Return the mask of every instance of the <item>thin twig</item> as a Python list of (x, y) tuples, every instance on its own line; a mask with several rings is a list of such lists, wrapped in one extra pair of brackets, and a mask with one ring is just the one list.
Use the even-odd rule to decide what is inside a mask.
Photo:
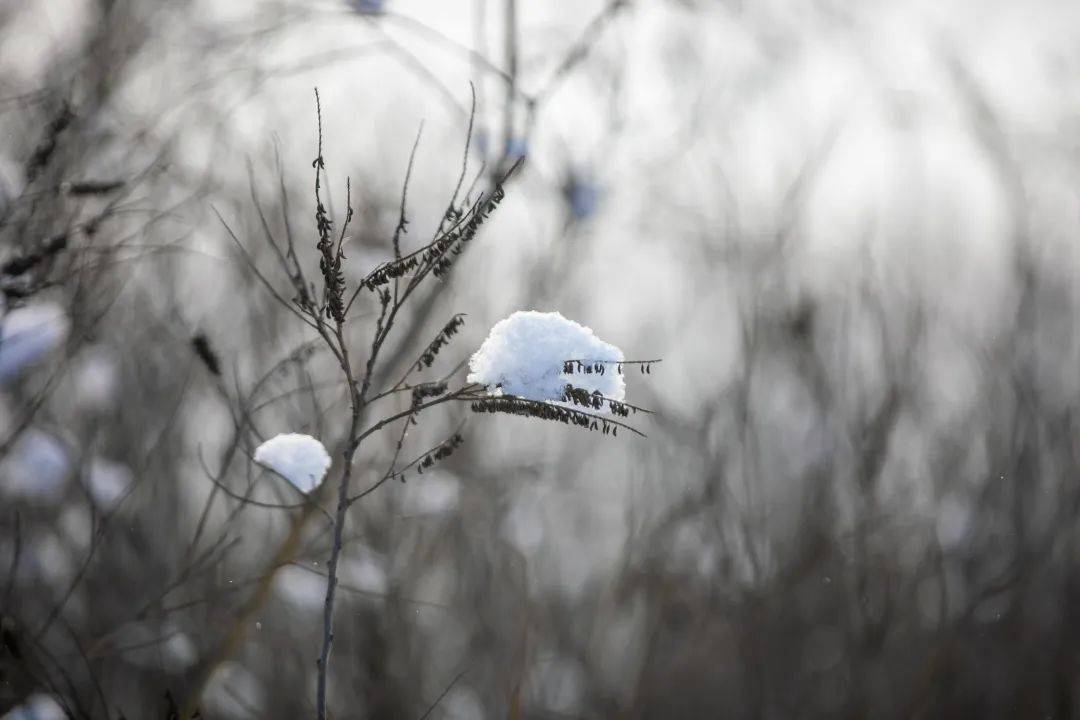
[(457, 683), (467, 672), (469, 668), (466, 668), (459, 672), (442, 692), (428, 708), (418, 720), (426, 720), (434, 710)]

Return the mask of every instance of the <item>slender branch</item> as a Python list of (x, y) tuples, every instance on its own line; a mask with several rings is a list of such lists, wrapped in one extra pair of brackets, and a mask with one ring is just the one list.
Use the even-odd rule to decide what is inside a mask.
[(518, 38), (517, 15), (517, 0), (505, 0), (504, 52), (507, 69), (506, 95), (504, 102), (503, 133), (503, 145), (499, 161), (494, 168), (495, 172), (499, 172), (510, 156), (511, 148), (514, 141), (515, 123), (515, 103), (517, 91), (518, 75)]
[(230, 237), (237, 246), (244, 260), (260, 282), (276, 301), (288, 310), (303, 322), (310, 327), (315, 328), (314, 324), (290, 303), (281, 296), (265, 276), (260, 272), (249, 254), (226, 221), (212, 205), (212, 210), (225, 228)]
[(22, 550), (22, 541), (21, 518), (17, 508), (13, 511), (14, 517), (14, 521), (13, 536), (14, 544), (10, 566), (9, 565), (8, 579), (0, 602), (0, 606), (8, 610), (11, 606), (11, 597), (14, 589), (16, 576), (19, 568)]
[(475, 86), (470, 81), (471, 100), (469, 116), (461, 170), (446, 211), (436, 230), (436, 236), (440, 233), (447, 219), (453, 217), (459, 194), (467, 173), (469, 156), (474, 128), (476, 109), (476, 93)]
[(390, 479), (403, 477), (406, 471), (420, 463), (426, 458), (448, 443), (456, 442), (460, 442), (460, 431), (464, 424), (464, 419), (459, 423), (456, 430), (448, 438), (429, 448), (399, 470), (395, 471), (394, 468), (403, 446), (404, 435), (415, 412), (411, 413), (403, 428), (402, 435), (396, 447), (395, 452), (387, 471), (377, 482), (367, 489), (356, 495), (349, 498), (350, 505), (356, 502), (377, 489)]
[(570, 359), (562, 361), (567, 362), (589, 364), (601, 363), (603, 364), (626, 365), (636, 364), (641, 365), (646, 365), (650, 364), (661, 363), (663, 359), (637, 360), (598, 360), (581, 358), (579, 359)]
[(547, 401), (535, 400), (514, 395), (476, 397), (473, 410), (477, 412), (487, 412), (513, 414), (573, 424), (583, 428), (593, 430), (602, 429), (606, 435), (610, 428), (623, 428), (641, 437), (647, 437), (644, 433), (625, 423), (608, 416), (602, 415), (578, 408)]
[(467, 668), (459, 672), (442, 692), (428, 708), (419, 720), (426, 720), (451, 690), (466, 673), (469, 669)]

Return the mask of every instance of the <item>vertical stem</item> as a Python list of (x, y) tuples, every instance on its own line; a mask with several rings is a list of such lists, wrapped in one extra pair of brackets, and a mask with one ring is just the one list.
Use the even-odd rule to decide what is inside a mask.
[(333, 638), (333, 614), (336, 589), (338, 583), (337, 570), (343, 542), (343, 530), (345, 522), (345, 514), (348, 507), (348, 489), (351, 476), (351, 466), (356, 447), (355, 441), (351, 440), (344, 453), (345, 466), (338, 490), (338, 501), (334, 522), (333, 543), (328, 568), (327, 592), (324, 603), (322, 648), (317, 664), (318, 669), (316, 707), (318, 720), (326, 720), (326, 701), (327, 673)]
[(327, 569), (327, 589), (324, 603), (322, 648), (317, 663), (317, 684), (316, 707), (318, 720), (326, 720), (326, 693), (329, 662), (333, 638), (333, 615), (338, 579), (337, 571), (343, 543), (343, 534), (347, 510), (349, 506), (348, 495), (353, 459), (359, 444), (358, 435), (376, 358), (385, 335), (380, 317), (361, 387), (357, 387), (344, 337), (344, 323), (338, 322), (336, 326), (336, 338), (341, 351), (341, 364), (349, 387), (351, 404), (351, 416), (348, 443), (343, 455), (344, 466), (338, 488), (338, 499), (334, 520), (333, 542)]
[(488, 126), (485, 114), (485, 68), (484, 64), (487, 60), (486, 26), (487, 18), (487, 0), (476, 0), (476, 6), (474, 16), (474, 47), (476, 54), (474, 58), (473, 68), (475, 91), (475, 106), (474, 113), (479, 120), (478, 127), (480, 136), (484, 138), (484, 145), (481, 149), (481, 155), (483, 162), (487, 162), (490, 157), (492, 139), (488, 133)]
[(358, 443), (354, 438), (359, 428), (360, 412), (362, 400), (354, 388), (350, 438), (344, 454), (344, 466), (338, 489), (338, 500), (334, 521), (333, 542), (328, 567), (327, 589), (324, 603), (322, 648), (318, 661), (316, 709), (318, 720), (326, 720), (326, 692), (329, 660), (333, 639), (333, 611), (338, 581), (337, 570), (343, 542), (343, 533), (348, 505), (348, 490), (350, 483), (352, 462)]
[(503, 162), (499, 163), (495, 168), (496, 175), (502, 172), (502, 167), (510, 155), (511, 145), (514, 140), (515, 116), (515, 103), (517, 88), (518, 54), (517, 47), (517, 0), (505, 0), (504, 54), (507, 65), (506, 99), (505, 101), (503, 131), (504, 139), (501, 155)]

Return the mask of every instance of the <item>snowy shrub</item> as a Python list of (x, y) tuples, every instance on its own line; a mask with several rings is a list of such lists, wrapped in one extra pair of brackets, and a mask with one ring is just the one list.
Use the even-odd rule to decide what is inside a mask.
[[(640, 409), (622, 401), (626, 393), (623, 365), (643, 363), (626, 360), (620, 349), (597, 338), (591, 330), (556, 313), (518, 312), (497, 324), (470, 361), (470, 372), (462, 383), (459, 365), (446, 376), (426, 377), (464, 324), (464, 313), (453, 314), (413, 358), (401, 356), (398, 330), (404, 323), (425, 323), (427, 316), (409, 317), (406, 307), (416, 297), (436, 298), (445, 277), (505, 196), (504, 184), (521, 162), (494, 177), (476, 173), (490, 183), (483, 191), (465, 183), (469, 163), (467, 146), (459, 180), (432, 236), (408, 248), (406, 202), (412, 155), (406, 172), (397, 225), (387, 249), (394, 253), (360, 278), (347, 272), (348, 229), (354, 214), (350, 180), (346, 180), (345, 208), (340, 226), (336, 225), (322, 191), (327, 174), (322, 145), (321, 109), (315, 92), (319, 131), (313, 178), (317, 271), (306, 270), (294, 245), (297, 235), (286, 233), (283, 250), (264, 226), (268, 241), (277, 248), (278, 275), (289, 278), (291, 290), (284, 294), (260, 268), (231, 227), (221, 219), (246, 263), (271, 296), (309, 330), (340, 371), (337, 381), (348, 408), (329, 426), (341, 450), (339, 472), (332, 483), (323, 483), (332, 461), (321, 441), (303, 434), (280, 434), (260, 444), (253, 454), (254, 462), (274, 471), (310, 497), (304, 504), (265, 503), (233, 490), (205, 471), (230, 499), (293, 513), (290, 530), (240, 617), (253, 618), (273, 589), (296, 605), (322, 607), (321, 651), (316, 662), (315, 715), (319, 720), (329, 717), (328, 694), (335, 605), (338, 588), (356, 593), (382, 595), (390, 591), (385, 558), (379, 551), (351, 547), (352, 557), (345, 557), (348, 508), (393, 479), (404, 480), (448, 459), (463, 444), (462, 425), (419, 450), (406, 450), (409, 428), (419, 424), (433, 406), (454, 403), (471, 406), (472, 411), (522, 415), (616, 435), (619, 428), (642, 434), (619, 419)], [(245, 625), (239, 620), (224, 635), (193, 683), (179, 716), (191, 717), (214, 677), (241, 644)], [(443, 482), (405, 500), (405, 509), (420, 516), (449, 513), (461, 500), (457, 482)], [(294, 571), (308, 522), (323, 516), (330, 522), (330, 533), (325, 536), (327, 563), (304, 564), (306, 577)], [(222, 378), (226, 367), (201, 334), (192, 341), (192, 348), (213, 377)], [(383, 459), (364, 444), (375, 432), (397, 426), (389, 458)], [(371, 319), (361, 345), (354, 338), (354, 307)], [(524, 143), (506, 149), (511, 159), (525, 155)], [(241, 405), (235, 415), (242, 418), (249, 410)], [(274, 368), (294, 362), (291, 354)], [(357, 461), (363, 444), (364, 461)], [(362, 478), (366, 486), (353, 487)]]
[(253, 457), (254, 461), (273, 471), (287, 480), (303, 493), (308, 493), (315, 489), (322, 481), (331, 464), (331, 459), (322, 443), (309, 435), (291, 433), (277, 435), (261, 444), (256, 450)]
[[(322, 193), (326, 173), (319, 99), (316, 91), (318, 142), (314, 163), (314, 215), (318, 269), (310, 279), (294, 244), (297, 236), (286, 232), (284, 252), (275, 253), (282, 272), (292, 285), (288, 300), (258, 266), (250, 252), (223, 217), (221, 221), (250, 270), (279, 304), (316, 335), (318, 345), (336, 360), (349, 409), (336, 426), (343, 448), (339, 475), (333, 484), (321, 484), (332, 462), (321, 442), (306, 435), (282, 434), (260, 444), (252, 460), (278, 473), (311, 498), (294, 517), (287, 535), (248, 606), (253, 613), (269, 594), (275, 574), (301, 551), (300, 540), (308, 522), (320, 513), (332, 521), (325, 575), (314, 579), (324, 587), (321, 651), (316, 664), (315, 716), (322, 720), (328, 716), (327, 695), (336, 593), (343, 570), (354, 569), (353, 585), (386, 590), (385, 571), (370, 558), (358, 565), (342, 559), (347, 509), (394, 477), (404, 480), (406, 471), (420, 472), (449, 457), (464, 441), (457, 430), (408, 461), (401, 458), (408, 430), (428, 408), (445, 403), (473, 401), (479, 397), (475, 383), (450, 389), (451, 375), (441, 379), (412, 379), (432, 367), (463, 323), (462, 314), (453, 315), (417, 357), (406, 362), (398, 355), (384, 353), (389, 338), (401, 324), (422, 322), (423, 317), (406, 319), (405, 309), (423, 284), (432, 298), (442, 285), (434, 281), (444, 278), (504, 197), (503, 184), (518, 167), (516, 163), (480, 193), (463, 187), (468, 163), (467, 151), (459, 181), (430, 239), (409, 250), (404, 248), (409, 221), (405, 212), (408, 186), (416, 144), (406, 172), (399, 219), (390, 244), (394, 254), (359, 279), (346, 273), (346, 245), (354, 212), (350, 180), (346, 180), (345, 209), (340, 227), (336, 225)], [(402, 426), (395, 452), (380, 477), (358, 493), (353, 486), (355, 455), (365, 439), (391, 423)], [(179, 715), (190, 718), (218, 670), (234, 652), (245, 630), (238, 621), (226, 633), (193, 683)], [(221, 378), (224, 367), (204, 335), (192, 341), (192, 348), (211, 374)], [(369, 340), (358, 346), (351, 338), (354, 306), (371, 318)], [(369, 409), (377, 399), (389, 396), (402, 397), (404, 409), (370, 417)], [(232, 499), (253, 502), (223, 485), (207, 471), (212, 481)], [(336, 497), (332, 515), (323, 507), (331, 488)], [(382, 3), (360, 3), (356, 8), (369, 12), (382, 8)], [(262, 506), (289, 511), (298, 505), (257, 503)], [(274, 368), (298, 363), (291, 354)], [(262, 216), (269, 244), (278, 246)]]

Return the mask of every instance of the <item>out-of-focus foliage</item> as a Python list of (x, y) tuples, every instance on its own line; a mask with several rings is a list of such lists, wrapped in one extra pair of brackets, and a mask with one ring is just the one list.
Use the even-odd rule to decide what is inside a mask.
[[(337, 717), (1059, 717), (1077, 715), (1080, 656), (1079, 429), (1077, 114), (1080, 107), (1080, 13), (1074, 3), (666, 1), (588, 2), (181, 2), (0, 3), (0, 716), (55, 701), (76, 717), (169, 718), (288, 531), (297, 496), (249, 459), (262, 440), (295, 431), (340, 445), (348, 401), (332, 358), (250, 272), (215, 212), (227, 221), (259, 267), (277, 268), (268, 238), (295, 237), (299, 264), (318, 275), (311, 164), (316, 142), (312, 86), (323, 95), (329, 214), (342, 215), (344, 176), (353, 179), (345, 287), (433, 236), (459, 174), (473, 82), (477, 108), (465, 182), (483, 187), (524, 156), (505, 201), (439, 288), (409, 310), (391, 355), (408, 363), (459, 313), (469, 322), (419, 370), (437, 380), (471, 355), (493, 323), (517, 309), (560, 310), (635, 357), (663, 357), (646, 382), (629, 370), (627, 400), (659, 411), (643, 438), (604, 438), (527, 418), (478, 414), (462, 430), (466, 443), (429, 472), (384, 485), (351, 507), (342, 559), (330, 703)], [(215, 674), (201, 705), (204, 718), (310, 717), (331, 525), (320, 515), (249, 628), (244, 646)], [(402, 434), (367, 444), (356, 462), (355, 492), (379, 482)], [(407, 437), (420, 450), (457, 432), (458, 411), (422, 417)], [(406, 162), (424, 122), (408, 196), (410, 224), (396, 234)], [(371, 322), (379, 308), (365, 293), (353, 312)], [(409, 409), (409, 396), (380, 398), (386, 413)], [(362, 359), (368, 347), (358, 324), (349, 339)], [(290, 277), (268, 276), (286, 294)]]

